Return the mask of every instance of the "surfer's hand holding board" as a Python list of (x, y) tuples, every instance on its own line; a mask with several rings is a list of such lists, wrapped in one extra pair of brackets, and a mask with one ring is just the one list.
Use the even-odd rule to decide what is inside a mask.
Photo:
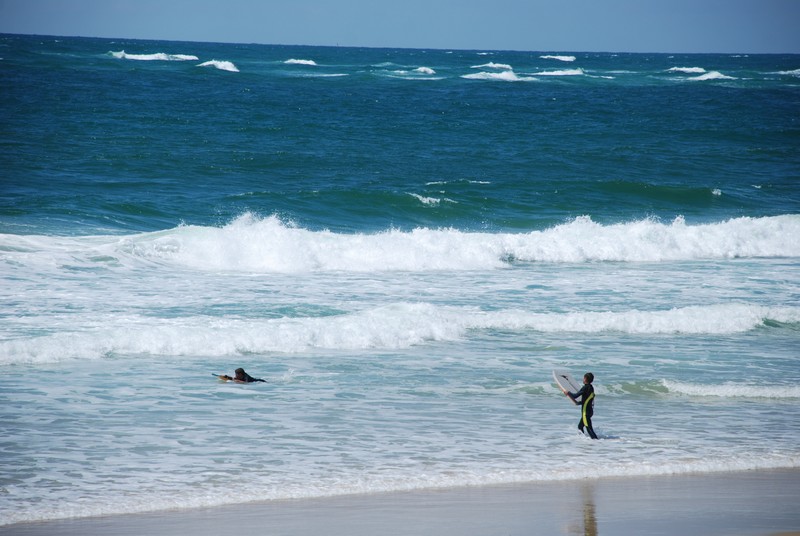
[(570, 392), (562, 388), (562, 392), (576, 405), (580, 405), (578, 404), (580, 403), (575, 400)]
[(580, 386), (577, 382), (568, 372), (565, 371), (553, 370), (553, 376), (560, 390), (576, 405), (580, 404), (570, 395), (571, 390), (576, 392), (580, 390)]

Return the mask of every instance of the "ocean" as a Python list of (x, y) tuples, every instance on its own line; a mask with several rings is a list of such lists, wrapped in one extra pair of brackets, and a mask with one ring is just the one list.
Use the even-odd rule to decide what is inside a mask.
[[(0, 524), (298, 498), (543, 481), (800, 467), (800, 59), (798, 55), (695, 55), (341, 48), (0, 35)], [(554, 386), (553, 369), (595, 373), (595, 442), (577, 431), (579, 410)], [(216, 379), (240, 367), (266, 383), (237, 384)]]

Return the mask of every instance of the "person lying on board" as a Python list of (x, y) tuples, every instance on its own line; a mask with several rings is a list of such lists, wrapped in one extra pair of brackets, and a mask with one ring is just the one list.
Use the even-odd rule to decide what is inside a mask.
[(227, 381), (232, 381), (240, 383), (265, 382), (265, 380), (258, 378), (254, 378), (245, 372), (243, 368), (237, 368), (235, 371), (235, 376), (233, 377), (226, 375), (218, 375), (219, 379)]

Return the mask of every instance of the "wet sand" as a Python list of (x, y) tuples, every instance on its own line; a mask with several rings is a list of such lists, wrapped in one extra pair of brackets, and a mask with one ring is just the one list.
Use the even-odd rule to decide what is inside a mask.
[(249, 535), (331, 535), (353, 536), (394, 535), (480, 536), (489, 535), (545, 535), (624, 536), (628, 535), (735, 536), (800, 535), (800, 469), (709, 474), (599, 479), (392, 493), (252, 503), (201, 509), (37, 522), (0, 527), (0, 535), (120, 536)]

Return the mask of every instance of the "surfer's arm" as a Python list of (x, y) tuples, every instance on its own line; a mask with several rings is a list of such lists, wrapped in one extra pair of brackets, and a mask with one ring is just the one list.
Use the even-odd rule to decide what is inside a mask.
[(584, 385), (578, 392), (574, 393), (574, 394), (570, 392), (566, 392), (567, 396), (577, 403), (576, 399), (585, 396), (586, 386)]

